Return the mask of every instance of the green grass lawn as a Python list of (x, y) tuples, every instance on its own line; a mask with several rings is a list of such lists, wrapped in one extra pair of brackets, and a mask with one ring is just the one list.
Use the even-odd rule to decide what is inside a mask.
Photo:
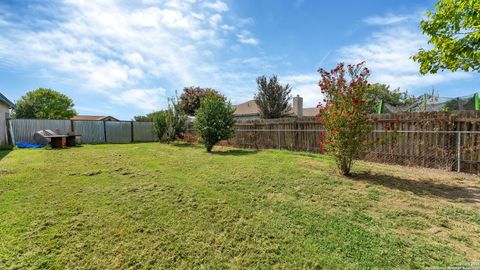
[(306, 268), (341, 269), (390, 268), (407, 269), (480, 261), (480, 179), (476, 176), (360, 162), (355, 169), (358, 174), (351, 179), (338, 175), (332, 160), (328, 157), (311, 154), (272, 150), (256, 152), (229, 148), (216, 148), (216, 153), (208, 154), (199, 146), (183, 144), (174, 145), (146, 144), (93, 145), (61, 150), (17, 150), (0, 153), (0, 269), (46, 268), (115, 269), (202, 268), (206, 269), (243, 268)]

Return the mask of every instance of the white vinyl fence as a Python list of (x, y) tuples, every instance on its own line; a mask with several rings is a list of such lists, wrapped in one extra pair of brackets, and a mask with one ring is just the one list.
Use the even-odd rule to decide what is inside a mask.
[(153, 132), (153, 124), (149, 122), (123, 121), (103, 121), (81, 120), (57, 120), (35, 119), (9, 119), (15, 143), (23, 142), (30, 143), (34, 143), (33, 136), (36, 131), (48, 129), (65, 134), (68, 132), (73, 132), (81, 135), (80, 139), (81, 143), (89, 144), (112, 143), (147, 142), (157, 141)]

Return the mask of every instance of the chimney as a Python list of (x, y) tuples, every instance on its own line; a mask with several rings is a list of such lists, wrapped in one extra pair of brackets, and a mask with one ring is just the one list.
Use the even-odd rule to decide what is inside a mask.
[(293, 113), (298, 117), (302, 117), (303, 115), (303, 98), (298, 95), (297, 96), (293, 98)]

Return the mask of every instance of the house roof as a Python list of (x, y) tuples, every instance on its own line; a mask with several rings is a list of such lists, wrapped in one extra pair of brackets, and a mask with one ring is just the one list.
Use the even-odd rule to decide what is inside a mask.
[[(258, 115), (260, 114), (260, 110), (258, 106), (255, 101), (256, 100), (251, 100), (234, 106), (235, 110), (234, 115), (237, 116), (247, 116)], [(303, 116), (314, 116), (318, 115), (319, 110), (315, 107), (311, 108), (303, 108)], [(288, 112), (292, 114), (293, 114), (293, 111)]]
[(317, 116), (319, 113), (319, 109), (315, 107), (311, 108), (304, 108), (303, 111), (303, 116)]
[(234, 106), (235, 108), (235, 110), (234, 115), (238, 116), (243, 115), (258, 115), (260, 112), (259, 108), (255, 100), (251, 100)]
[(15, 104), (4, 96), (1, 92), (0, 94), (0, 101), (6, 104), (11, 108), (15, 108)]
[(101, 116), (83, 115), (79, 115), (72, 117), (71, 120), (93, 120), (100, 121), (108, 119), (110, 120), (117, 121), (119, 120), (114, 117), (110, 116)]

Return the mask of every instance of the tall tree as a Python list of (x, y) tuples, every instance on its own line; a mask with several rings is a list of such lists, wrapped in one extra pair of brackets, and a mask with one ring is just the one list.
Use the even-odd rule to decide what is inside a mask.
[(268, 78), (265, 76), (261, 76), (256, 79), (257, 84), (258, 88), (258, 93), (254, 97), (255, 100), (260, 110), (260, 114), (261, 118), (267, 119), (280, 118), (286, 115), (290, 109), (289, 100), (290, 102), (291, 97), (290, 95), (292, 88), (289, 84), (283, 85), (280, 84), (276, 75), (271, 76), (273, 77)]
[(428, 43), (434, 45), (431, 50), (420, 49), (418, 53), (411, 58), (420, 63), (420, 71), (422, 74), (431, 73), (435, 73), (439, 70), (443, 70), (448, 69), (452, 71), (462, 70), (465, 71), (480, 71), (480, 0), (439, 0), (435, 6), (435, 12), (427, 11), (427, 18), (421, 21), (420, 26), (423, 32), (430, 38)]
[(72, 99), (63, 94), (51, 89), (43, 88), (39, 88), (35, 90), (28, 92), (18, 100), (16, 104), (15, 117), (18, 118), (45, 119), (68, 119), (76, 115), (76, 113)]
[(214, 89), (210, 88), (204, 88), (191, 86), (189, 87), (185, 87), (179, 99), (179, 108), (185, 112), (186, 114), (191, 116), (195, 115), (195, 111), (200, 108), (201, 99), (205, 97), (210, 94), (215, 95), (225, 100), (224, 96)]

